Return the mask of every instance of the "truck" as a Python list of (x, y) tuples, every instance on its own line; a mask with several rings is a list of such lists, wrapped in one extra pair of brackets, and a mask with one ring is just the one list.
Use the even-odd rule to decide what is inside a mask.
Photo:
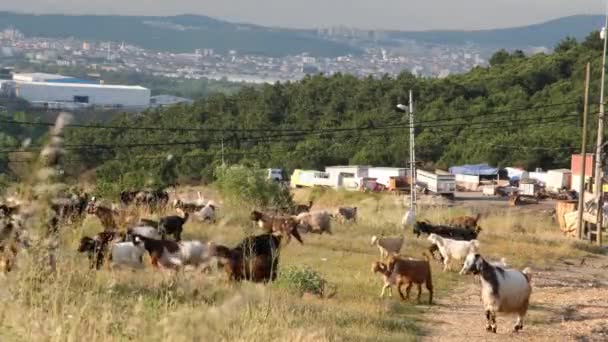
[(416, 182), (417, 186), (421, 187), (433, 193), (448, 197), (449, 198), (454, 198), (456, 189), (456, 181), (455, 176), (444, 171), (438, 170), (436, 172), (432, 172), (423, 170), (416, 170)]

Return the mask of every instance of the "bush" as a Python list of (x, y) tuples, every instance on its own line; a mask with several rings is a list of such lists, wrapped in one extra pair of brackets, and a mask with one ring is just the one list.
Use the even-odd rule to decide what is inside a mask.
[(229, 167), (221, 166), (216, 169), (216, 183), (219, 189), (227, 200), (237, 203), (247, 202), (251, 205), (257, 207), (263, 207), (274, 206), (280, 208), (291, 207), (293, 204), (293, 199), (289, 189), (276, 182), (267, 180), (265, 171), (256, 167), (248, 167), (241, 165), (235, 165)]
[(309, 293), (323, 297), (326, 293), (328, 283), (320, 274), (309, 267), (307, 266), (302, 268), (298, 267), (285, 267), (280, 274), (278, 284), (283, 287), (296, 294), (301, 295), (305, 293)]

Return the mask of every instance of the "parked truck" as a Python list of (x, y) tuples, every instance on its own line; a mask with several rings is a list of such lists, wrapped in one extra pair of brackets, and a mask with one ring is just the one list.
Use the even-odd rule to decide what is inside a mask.
[(422, 187), (431, 192), (437, 194), (450, 198), (454, 198), (456, 189), (456, 180), (454, 175), (439, 170), (435, 172), (426, 171), (422, 170), (416, 170), (416, 182), (417, 186)]

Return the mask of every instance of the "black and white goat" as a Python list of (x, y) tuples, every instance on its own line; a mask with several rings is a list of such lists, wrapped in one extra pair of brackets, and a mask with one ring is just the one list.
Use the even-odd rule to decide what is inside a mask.
[(497, 312), (517, 315), (517, 321), (512, 331), (517, 332), (523, 328), (523, 319), (528, 310), (530, 297), (532, 290), (530, 282), (531, 278), (530, 269), (527, 268), (522, 271), (492, 265), (476, 253), (471, 253), (466, 258), (463, 269), (467, 273), (472, 273), (476, 275), (480, 275), (481, 289), (481, 297), (485, 310), (485, 314), (487, 322), (486, 330), (496, 333), (497, 329), (496, 318)]

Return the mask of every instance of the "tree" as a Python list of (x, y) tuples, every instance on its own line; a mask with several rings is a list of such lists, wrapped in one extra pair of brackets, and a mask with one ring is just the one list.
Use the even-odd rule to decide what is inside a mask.
[(504, 49), (501, 49), (492, 55), (489, 61), (490, 65), (493, 66), (497, 66), (505, 63), (509, 61), (511, 57), (509, 53)]

